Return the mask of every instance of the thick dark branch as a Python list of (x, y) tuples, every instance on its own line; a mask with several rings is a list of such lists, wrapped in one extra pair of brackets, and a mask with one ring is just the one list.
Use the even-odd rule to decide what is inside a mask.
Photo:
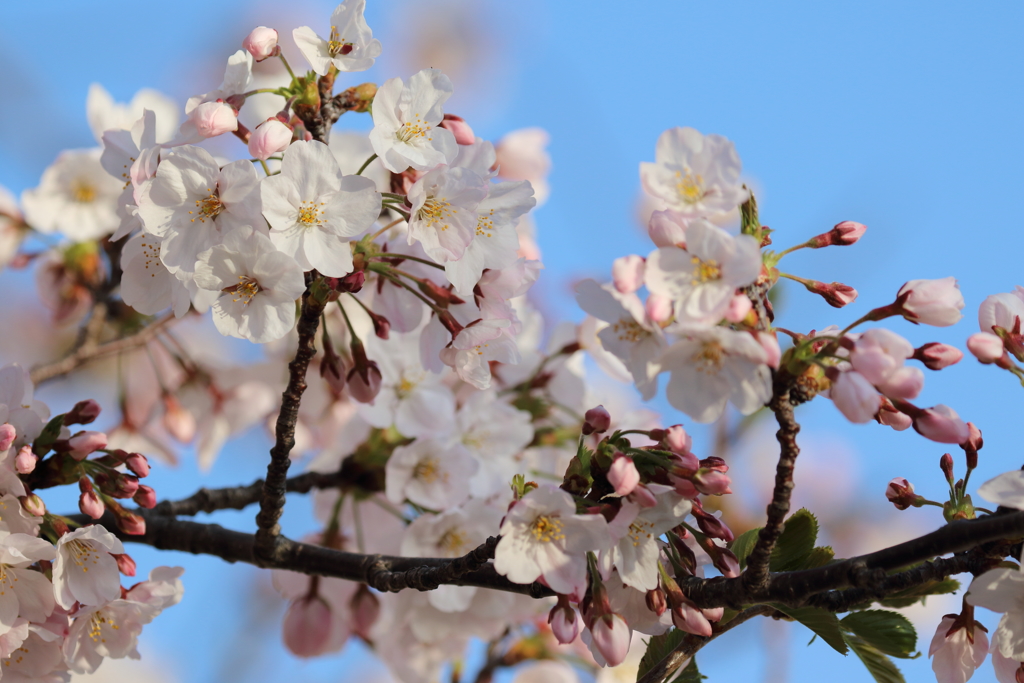
[[(442, 584), (473, 586), (522, 594), (536, 598), (554, 595), (551, 590), (540, 584), (515, 584), (497, 573), (487, 559), (492, 557), (497, 541), (494, 537), (461, 558), (420, 558), (359, 554), (298, 542), (279, 536), (275, 553), (269, 561), (257, 560), (254, 551), (254, 535), (226, 529), (216, 524), (205, 524), (158, 515), (150, 511), (136, 510), (146, 519), (146, 533), (142, 535), (128, 535), (120, 531), (112, 514), (108, 513), (98, 522), (125, 542), (146, 544), (162, 550), (172, 550), (215, 556), (232, 563), (238, 562), (366, 583), (376, 589), (396, 591), (407, 588), (430, 590)], [(81, 524), (93, 523), (91, 519), (81, 515), (71, 515), (71, 519)]]
[(687, 634), (676, 648), (647, 672), (637, 683), (663, 683), (689, 659), (705, 645), (719, 636), (754, 617), (775, 612), (774, 608), (764, 605), (749, 608), (740, 612), (732, 619), (721, 625), (716, 624), (710, 637), (703, 637), (692, 634)]
[(301, 397), (307, 385), (305, 380), (308, 367), (316, 351), (314, 342), (317, 329), (326, 304), (318, 302), (308, 292), (303, 298), (297, 328), (299, 338), (297, 351), (289, 366), (289, 382), (282, 396), (282, 403), (276, 424), (276, 443), (270, 451), (271, 459), (269, 463), (260, 501), (260, 510), (256, 518), (257, 528), (254, 551), (257, 558), (269, 565), (278, 553), (277, 541), (280, 536), (279, 520), (283, 511), (285, 500), (287, 474), (290, 464), (290, 454), (295, 442), (295, 427), (297, 422)]
[[(742, 577), (727, 579), (719, 577), (708, 580), (692, 578), (680, 584), (685, 594), (701, 608), (727, 606), (738, 610), (744, 604), (771, 602), (794, 606), (803, 606), (816, 594), (838, 589), (859, 588), (875, 591), (887, 581), (886, 572), (931, 560), (942, 555), (966, 551), (991, 541), (1024, 537), (1024, 511), (987, 516), (974, 520), (956, 521), (921, 537), (871, 553), (814, 569), (794, 571), (771, 575), (766, 588), (753, 590), (744, 583)], [(961, 565), (952, 563), (935, 567), (954, 569)], [(985, 554), (991, 558), (999, 553), (997, 549)]]
[(794, 418), (794, 407), (790, 399), (789, 379), (787, 373), (777, 373), (775, 378), (770, 408), (775, 414), (779, 427), (776, 435), (780, 445), (780, 454), (776, 472), (775, 485), (771, 501), (767, 508), (767, 521), (759, 533), (758, 539), (747, 560), (747, 568), (742, 577), (745, 589), (755, 592), (764, 590), (769, 580), (769, 564), (772, 552), (781, 533), (785, 518), (789, 511), (791, 494), (794, 487), (793, 476), (796, 458), (800, 452), (795, 439), (801, 428)]
[[(175, 501), (162, 501), (153, 508), (152, 513), (168, 516), (190, 516), (202, 512), (209, 513), (224, 509), (233, 509), (240, 510), (260, 501), (265, 483), (263, 479), (258, 479), (250, 485), (215, 489), (202, 488), (189, 497)], [(307, 493), (314, 489), (323, 489), (336, 488), (350, 482), (350, 474), (344, 469), (331, 473), (308, 472), (285, 480), (285, 490), (289, 493)]]
[(174, 318), (173, 313), (168, 313), (135, 333), (103, 344), (88, 343), (88, 336), (83, 337), (84, 342), (64, 358), (49, 364), (34, 367), (30, 372), (31, 381), (37, 386), (44, 382), (70, 373), (90, 361), (118, 354), (147, 344)]

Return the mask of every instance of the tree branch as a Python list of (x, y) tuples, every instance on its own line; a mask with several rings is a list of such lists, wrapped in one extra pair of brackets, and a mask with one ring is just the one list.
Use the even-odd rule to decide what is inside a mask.
[(283, 511), (285, 500), (287, 473), (290, 465), (290, 454), (295, 442), (294, 434), (302, 395), (307, 386), (305, 379), (309, 364), (316, 352), (314, 341), (320, 318), (326, 305), (315, 300), (308, 290), (303, 298), (297, 328), (299, 340), (297, 350), (293, 360), (289, 364), (289, 382), (282, 396), (282, 403), (276, 424), (276, 441), (270, 452), (271, 457), (260, 500), (260, 510), (256, 517), (257, 529), (254, 551), (256, 558), (270, 566), (276, 561), (279, 550), (284, 553), (283, 546), (277, 542), (280, 537), (279, 520)]
[(768, 407), (774, 412), (780, 428), (776, 435), (780, 445), (780, 452), (772, 498), (767, 508), (767, 521), (758, 534), (758, 539), (747, 560), (747, 569), (741, 577), (745, 588), (755, 593), (766, 588), (769, 580), (769, 564), (772, 552), (781, 533), (785, 518), (790, 508), (790, 498), (794, 487), (793, 474), (799, 450), (796, 440), (800, 427), (794, 416), (794, 407), (790, 399), (789, 374), (782, 372), (775, 374), (772, 398)]
[(152, 323), (133, 334), (102, 344), (84, 343), (63, 358), (52, 363), (34, 367), (30, 372), (31, 381), (37, 386), (52, 379), (65, 375), (94, 360), (121, 353), (145, 345), (155, 337), (174, 317), (173, 313), (168, 313)]

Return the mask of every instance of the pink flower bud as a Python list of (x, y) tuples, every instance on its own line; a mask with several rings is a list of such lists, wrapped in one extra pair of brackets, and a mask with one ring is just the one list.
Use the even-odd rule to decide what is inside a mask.
[(670, 210), (652, 212), (648, 225), (648, 232), (651, 239), (658, 247), (678, 246), (684, 249), (686, 244), (686, 233), (687, 223), (681, 214)]
[(717, 607), (719, 608), (701, 609), (702, 613), (709, 622), (719, 622), (724, 616), (724, 607)]
[(144, 535), (146, 531), (145, 520), (140, 516), (126, 511), (122, 508), (119, 510), (115, 509), (116, 519), (118, 528), (123, 532), (130, 535)]
[(691, 512), (696, 519), (701, 530), (708, 536), (721, 539), (731, 543), (735, 537), (730, 528), (719, 518), (705, 511), (699, 505), (694, 504)]
[[(984, 661), (989, 650), (989, 643), (983, 627), (970, 619), (970, 626), (965, 626), (963, 617), (956, 615), (946, 615), (940, 621), (929, 647), (928, 655), (933, 658), (932, 668), (936, 675), (938, 683), (955, 683), (969, 680)], [(1014, 681), (1014, 677), (999, 677), (999, 666), (996, 660), (998, 648), (993, 648), (993, 665), (996, 671), (996, 678), (1000, 681)], [(1017, 668), (1018, 663), (1013, 661), (1013, 667)]]
[(676, 493), (688, 499), (695, 499), (700, 493), (697, 488), (690, 479), (682, 477), (672, 476), (670, 474), (669, 479), (673, 486)]
[(724, 316), (727, 321), (733, 323), (738, 323), (745, 319), (752, 308), (752, 304), (748, 296), (742, 293), (738, 293), (733, 296), (726, 311)]
[(385, 316), (377, 314), (371, 311), (365, 311), (370, 315), (373, 325), (375, 334), (379, 339), (388, 340), (391, 327), (390, 321)]
[(655, 589), (647, 591), (645, 598), (646, 605), (648, 609), (659, 617), (667, 610), (667, 598), (664, 590), (659, 587)]
[(473, 145), (476, 139), (473, 130), (461, 117), (450, 114), (445, 114), (439, 126), (450, 131), (459, 145)]
[(755, 333), (755, 338), (764, 350), (767, 357), (766, 364), (773, 369), (778, 369), (781, 359), (782, 352), (777, 337), (775, 333), (761, 331)]
[(923, 388), (924, 374), (919, 368), (906, 366), (902, 366), (895, 369), (886, 377), (884, 381), (878, 384), (878, 388), (888, 397), (894, 399), (909, 400), (915, 398)]
[(629, 500), (644, 508), (649, 508), (654, 507), (657, 503), (656, 496), (645, 486), (639, 483), (629, 495)]
[(611, 417), (607, 410), (601, 405), (597, 407), (587, 410), (584, 416), (584, 423), (582, 427), (582, 431), (584, 435), (589, 435), (595, 433), (600, 434), (605, 432), (609, 429), (611, 422)]
[(843, 221), (835, 226), (829, 231), (813, 238), (807, 242), (807, 246), (811, 248), (819, 248), (827, 246), (845, 246), (854, 244), (863, 236), (867, 228), (863, 224), (851, 221)]
[(165, 429), (178, 441), (183, 444), (190, 443), (195, 436), (197, 428), (195, 416), (181, 405), (179, 401), (170, 393), (166, 393), (163, 397), (164, 411), (162, 422)]
[(928, 369), (935, 370), (939, 370), (957, 363), (963, 358), (963, 353), (955, 347), (941, 343), (935, 342), (931, 342), (923, 345), (915, 350), (913, 358), (922, 362)]
[(86, 431), (82, 431), (71, 437), (68, 441), (68, 445), (70, 448), (70, 455), (75, 459), (80, 461), (84, 459), (94, 452), (107, 447), (107, 437), (103, 432)]
[(628, 255), (614, 260), (612, 268), (612, 274), (614, 286), (619, 292), (628, 294), (633, 293), (640, 289), (644, 285), (645, 259), (637, 255)]
[(0, 451), (7, 451), (11, 446), (17, 435), (15, 427), (9, 423), (0, 424)]
[(46, 508), (44, 503), (38, 495), (34, 494), (30, 494), (21, 498), (20, 501), (24, 509), (31, 514), (38, 517), (43, 517), (46, 513)]
[(352, 615), (352, 625), (353, 633), (368, 640), (370, 636), (370, 631), (380, 615), (380, 601), (363, 583), (353, 597), (350, 603)]
[(893, 406), (891, 402), (883, 398), (881, 402), (879, 411), (875, 418), (880, 424), (892, 427), (895, 431), (903, 431), (912, 426), (912, 418), (908, 415), (899, 411)]
[(681, 425), (673, 425), (666, 430), (666, 435), (664, 440), (666, 445), (672, 452), (683, 455), (690, 453), (692, 445), (692, 437), (688, 435)]
[(133, 497), (132, 496), (133, 501), (141, 507), (147, 509), (151, 509), (155, 507), (157, 500), (154, 489), (146, 485), (139, 485), (138, 489)]
[(206, 102), (195, 107), (189, 115), (190, 121), (194, 124), (199, 135), (205, 138), (215, 137), (224, 133), (236, 131), (238, 127), (237, 111), (226, 103), (218, 101)]
[(358, 270), (336, 279), (336, 284), (332, 287), (340, 292), (358, 293), (362, 289), (365, 283), (365, 271)]
[(830, 390), (830, 396), (836, 406), (847, 419), (854, 423), (860, 424), (868, 422), (879, 412), (879, 396), (873, 385), (862, 375), (856, 371), (850, 370), (839, 374), (838, 378), (834, 381)]
[(579, 620), (573, 608), (569, 606), (567, 600), (563, 606), (561, 601), (550, 610), (548, 619), (553, 635), (560, 644), (564, 645), (574, 642), (579, 632)]
[(253, 57), (258, 62), (262, 61), (279, 53), (278, 40), (278, 32), (274, 29), (269, 28), (262, 26), (257, 26), (244, 40), (242, 45)]
[(660, 324), (669, 320), (673, 314), (673, 309), (672, 300), (668, 297), (663, 295), (651, 293), (649, 294), (645, 303), (645, 309), (647, 316), (652, 322)]
[(967, 346), (969, 350), (981, 363), (988, 364), (994, 363), (1002, 359), (1005, 353), (1005, 349), (1002, 339), (997, 335), (987, 332), (979, 332), (970, 336), (967, 341)]
[(940, 458), (940, 469), (943, 473), (945, 478), (948, 482), (952, 483), (954, 479), (954, 464), (953, 459), (950, 453), (945, 453)]
[(105, 511), (105, 506), (98, 496), (94, 491), (89, 491), (80, 493), (79, 504), (79, 509), (85, 514), (94, 519), (98, 519), (102, 517)]
[(967, 440), (969, 434), (969, 430), (964, 422), (959, 417), (955, 411), (947, 406), (941, 404), (925, 410), (918, 416), (914, 416), (913, 425), (916, 431), (926, 438), (940, 443), (959, 444)]
[(829, 305), (837, 308), (841, 308), (855, 301), (859, 293), (853, 288), (844, 284), (833, 282), (828, 284), (814, 280), (807, 280), (802, 282), (807, 290), (820, 295), (824, 298)]
[(150, 467), (146, 457), (138, 453), (131, 453), (125, 460), (125, 464), (129, 470), (140, 478), (144, 478), (148, 476), (150, 472)]
[(289, 606), (282, 623), (283, 640), (289, 651), (300, 657), (313, 657), (324, 653), (330, 641), (334, 627), (331, 610), (325, 601), (317, 596), (293, 600)]
[(680, 598), (672, 611), (672, 620), (675, 626), (685, 632), (705, 637), (711, 636), (712, 630), (711, 624), (700, 609), (684, 596)]
[(730, 486), (731, 480), (727, 474), (716, 470), (701, 468), (692, 476), (692, 481), (700, 493), (707, 495), (719, 495), (732, 493)]
[(920, 497), (915, 494), (913, 485), (906, 478), (894, 478), (889, 483), (886, 490), (886, 498), (895, 505), (898, 510), (905, 510), (912, 506), (918, 507), (917, 502)]
[(740, 575), (740, 568), (739, 561), (735, 554), (725, 548), (721, 548), (714, 560), (715, 565), (722, 573), (727, 578), (734, 578)]
[(972, 470), (977, 467), (978, 455), (978, 451), (982, 449), (983, 445), (982, 432), (972, 423), (968, 421), (967, 425), (969, 432), (969, 436), (960, 446), (965, 451), (968, 469)]
[(20, 474), (28, 474), (34, 471), (39, 458), (33, 453), (30, 446), (26, 445), (21, 447), (15, 459), (15, 469)]
[(271, 156), (285, 150), (292, 143), (293, 130), (276, 118), (271, 118), (256, 127), (248, 140), (248, 150), (253, 157), (264, 161)]
[(629, 650), (630, 640), (630, 629), (622, 617), (613, 613), (603, 615), (595, 620), (591, 630), (594, 647), (609, 666), (617, 666), (624, 661)]
[(964, 306), (964, 300), (954, 276), (935, 280), (913, 280), (906, 283), (899, 291), (897, 297), (901, 312), (906, 319), (912, 322), (942, 327), (953, 325), (962, 318), (961, 310)]
[(607, 475), (608, 480), (614, 488), (616, 495), (625, 496), (631, 493), (639, 483), (640, 479), (639, 473), (632, 459), (620, 453), (616, 453), (613, 461)]
[(126, 553), (121, 554), (112, 554), (116, 561), (120, 573), (129, 577), (134, 577), (136, 574), (136, 564), (132, 557)]
[(368, 361), (364, 367), (353, 367), (346, 377), (350, 395), (353, 399), (361, 403), (372, 404), (374, 400), (380, 391), (382, 380), (382, 376), (378, 366), (374, 361)]
[(88, 399), (77, 403), (64, 417), (63, 424), (67, 426), (69, 425), (80, 424), (84, 425), (93, 422), (99, 415), (101, 411), (100, 405), (94, 400)]

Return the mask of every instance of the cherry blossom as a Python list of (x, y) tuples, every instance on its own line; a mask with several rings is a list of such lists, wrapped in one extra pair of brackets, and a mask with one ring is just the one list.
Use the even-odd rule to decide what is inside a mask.
[(421, 438), (407, 446), (400, 446), (394, 450), (386, 465), (387, 498), (394, 503), (401, 503), (406, 499), (413, 503), (429, 509), (442, 510), (455, 506), (467, 497), (469, 481), (478, 468), (477, 462), (464, 448), (448, 446), (442, 440)]
[(1017, 660), (1024, 660), (1024, 573), (1018, 569), (1002, 567), (990, 570), (974, 578), (970, 585), (966, 600), (970, 604), (1004, 614), (991, 637), (991, 647), (1005, 657)]
[(7, 631), (14, 627), (18, 616), (36, 622), (45, 621), (55, 607), (53, 586), (45, 575), (27, 567), (40, 560), (53, 560), (56, 556), (54, 547), (50, 542), (25, 534), (0, 531), (0, 631)]
[(144, 625), (150, 623), (160, 610), (145, 604), (121, 599), (117, 599), (104, 604), (83, 608), (76, 613), (63, 644), (63, 653), (69, 668), (79, 674), (95, 672), (105, 658), (118, 659), (128, 657), (135, 659), (141, 658), (136, 649), (138, 638)]
[(370, 142), (383, 165), (392, 172), (400, 173), (411, 167), (422, 172), (441, 164), (451, 164), (458, 153), (458, 146), (452, 133), (439, 126), (443, 116), (442, 104), (452, 95), (453, 89), (449, 78), (436, 69), (424, 69), (411, 77), (406, 85), (400, 78), (388, 79), (378, 90), (374, 99), (373, 116), (374, 127), (370, 134)]
[(901, 305), (903, 314), (909, 321), (942, 327), (953, 325), (962, 318), (961, 310), (964, 306), (964, 301), (955, 277), (949, 277), (935, 280), (913, 280), (906, 283), (898, 292), (898, 297), (907, 297)]
[(976, 669), (980, 667), (988, 653), (988, 639), (984, 631), (973, 623), (967, 627), (956, 623), (958, 615), (946, 615), (940, 622), (930, 644), (928, 655), (933, 658), (932, 667), (939, 683), (966, 683), (973, 675)]
[(642, 508), (636, 503), (625, 501), (616, 516), (609, 525), (609, 531), (617, 541), (610, 549), (601, 553), (599, 560), (602, 573), (607, 576), (614, 565), (623, 583), (641, 591), (651, 590), (658, 587), (658, 564), (661, 552), (659, 537), (668, 530), (679, 525), (692, 508), (689, 500), (669, 489), (656, 496), (656, 506)]
[(91, 525), (69, 532), (59, 539), (56, 548), (56, 559), (53, 566), (53, 585), (57, 604), (66, 609), (71, 609), (77, 602), (85, 606), (100, 606), (120, 597), (120, 581), (117, 563), (112, 554), (124, 554), (122, 542), (101, 526)]
[(318, 75), (325, 75), (332, 66), (341, 72), (353, 72), (366, 70), (373, 66), (376, 57), (380, 56), (382, 49), (381, 43), (372, 37), (372, 32), (364, 18), (365, 0), (345, 0), (334, 9), (331, 18), (331, 26), (329, 39), (325, 40), (315, 33), (313, 29), (303, 26), (293, 30), (293, 38), (299, 49)]
[(97, 143), (103, 143), (103, 134), (109, 130), (130, 130), (143, 115), (146, 110), (154, 111), (156, 122), (156, 143), (164, 143), (171, 139), (178, 127), (180, 105), (164, 94), (152, 89), (144, 88), (138, 91), (127, 104), (116, 102), (105, 88), (98, 83), (92, 83), (89, 88), (86, 103), (86, 117)]
[[(410, 188), (408, 197), (412, 205), (408, 231), (408, 243), (420, 242), (426, 252), (435, 262), (442, 263), (462, 259), (469, 245), (475, 238), (479, 225), (477, 208), (487, 195), (488, 187), (482, 178), (465, 168), (451, 168), (440, 166), (425, 174)], [(464, 289), (468, 283), (470, 290), (475, 282), (469, 283), (467, 278), (472, 278), (472, 272), (460, 273), (457, 269), (456, 274), (466, 276), (459, 280)]]
[(121, 222), (117, 214), (117, 203), (124, 185), (106, 174), (100, 160), (100, 150), (68, 150), (60, 154), (55, 162), (44, 172), (38, 187), (23, 191), (21, 199), (26, 221), (35, 229), (46, 234), (60, 232), (73, 241), (80, 242), (99, 238), (114, 232)]

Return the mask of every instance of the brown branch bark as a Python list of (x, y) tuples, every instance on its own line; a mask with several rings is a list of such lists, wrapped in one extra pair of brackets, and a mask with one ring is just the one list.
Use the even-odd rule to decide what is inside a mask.
[(794, 418), (794, 407), (790, 399), (789, 375), (781, 371), (775, 375), (772, 398), (769, 406), (776, 417), (779, 427), (776, 435), (780, 445), (780, 452), (772, 498), (767, 508), (767, 521), (758, 535), (758, 539), (747, 560), (747, 569), (741, 577), (745, 588), (755, 593), (766, 589), (769, 578), (769, 564), (772, 552), (781, 533), (785, 518), (789, 511), (791, 494), (794, 487), (793, 474), (799, 450), (795, 439), (801, 428)]
[(37, 386), (47, 381), (67, 374), (92, 361), (127, 351), (144, 345), (153, 339), (174, 318), (173, 313), (168, 313), (135, 333), (103, 344), (84, 343), (60, 360), (32, 368), (30, 375), (33, 384)]
[(282, 396), (282, 403), (276, 424), (276, 441), (270, 452), (271, 458), (263, 485), (259, 512), (256, 517), (257, 529), (254, 548), (255, 558), (271, 567), (278, 559), (277, 555), (284, 552), (284, 544), (277, 542), (281, 539), (279, 522), (285, 503), (287, 473), (290, 465), (290, 454), (295, 442), (294, 437), (301, 397), (306, 388), (306, 374), (309, 364), (316, 352), (314, 341), (320, 318), (327, 304), (316, 301), (308, 290), (303, 298), (297, 327), (299, 339), (296, 353), (289, 365), (289, 382)]

